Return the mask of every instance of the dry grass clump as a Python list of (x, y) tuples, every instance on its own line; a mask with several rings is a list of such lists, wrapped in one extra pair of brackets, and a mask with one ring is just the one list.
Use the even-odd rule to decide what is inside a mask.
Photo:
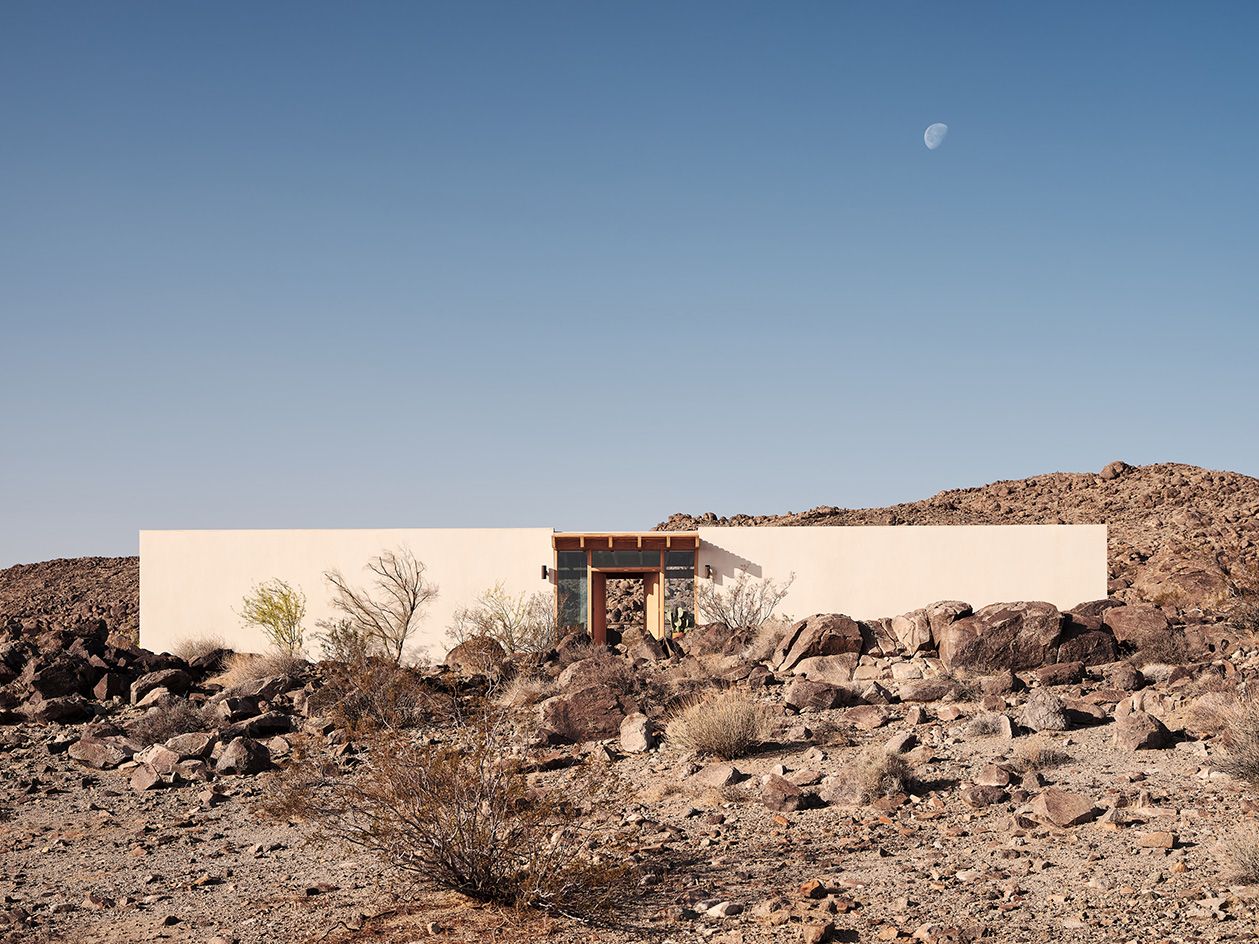
[(285, 778), (276, 811), (299, 815), (315, 824), (324, 835), (356, 845), (377, 858), (391, 876), (414, 885), (417, 890), (453, 891), (480, 901), (563, 914), (593, 921), (606, 920), (631, 907), (641, 894), (627, 838), (590, 825), (591, 810), (613, 808), (616, 802), (603, 782), (592, 776), (566, 785), (563, 791), (533, 788), (519, 766), (501, 762), (511, 748), (511, 735), (501, 723), (482, 717), (463, 727), (456, 738), (438, 745), (418, 745), (396, 733), (370, 740), (370, 763), (348, 775), (325, 766), (294, 771)]
[(967, 736), (976, 738), (985, 737), (994, 737), (1004, 734), (1007, 728), (1003, 721), (1003, 716), (995, 713), (987, 712), (975, 716), (967, 725), (965, 729)]
[(773, 718), (769, 708), (756, 696), (738, 689), (728, 689), (695, 700), (681, 710), (666, 726), (666, 737), (681, 749), (725, 759), (742, 757), (766, 741), (773, 729)]
[(1250, 885), (1259, 884), (1259, 831), (1252, 828), (1233, 835), (1224, 841), (1224, 862), (1226, 866), (1224, 873), (1226, 880), (1238, 885)]
[(299, 656), (294, 656), (282, 651), (272, 651), (264, 654), (234, 653), (228, 658), (224, 671), (209, 681), (230, 690), (260, 679), (278, 676), (292, 676), (300, 674), (308, 665), (307, 661)]
[(860, 754), (851, 767), (852, 780), (857, 793), (863, 802), (870, 802), (878, 797), (912, 793), (918, 784), (911, 765), (904, 756), (879, 746), (869, 748)]
[(216, 729), (216, 724), (204, 707), (185, 700), (179, 700), (167, 706), (154, 706), (138, 719), (126, 727), (127, 734), (130, 739), (145, 747), (164, 742), (180, 734), (210, 731)]
[(1160, 667), (1175, 667), (1193, 661), (1189, 646), (1182, 632), (1173, 630), (1166, 633), (1153, 634), (1141, 640), (1135, 652), (1128, 656), (1128, 661), (1149, 677), (1151, 670)]
[(199, 636), (189, 637), (176, 642), (171, 653), (189, 663), (215, 652), (228, 648), (222, 636), (213, 634), (207, 634)]
[(555, 693), (554, 681), (543, 675), (530, 672), (522, 672), (516, 675), (499, 690), (496, 700), (501, 707), (510, 708), (521, 708), (536, 705)]
[(1218, 709), (1220, 751), (1214, 764), (1222, 771), (1254, 786), (1259, 786), (1259, 699), (1252, 695), (1245, 695), (1227, 702)]
[(1024, 773), (1053, 768), (1070, 762), (1074, 758), (1045, 738), (1030, 738), (1017, 749), (1013, 762), (1017, 770)]

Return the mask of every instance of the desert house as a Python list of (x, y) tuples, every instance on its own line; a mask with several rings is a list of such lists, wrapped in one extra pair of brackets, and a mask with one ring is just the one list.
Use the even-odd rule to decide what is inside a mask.
[(310, 624), (331, 615), (324, 573), (334, 568), (367, 582), (366, 563), (384, 550), (406, 547), (426, 565), (426, 577), (439, 588), (413, 644), (438, 659), (452, 645), (446, 633), (456, 611), (496, 585), (511, 595), (545, 593), (554, 599), (560, 626), (587, 632), (598, 642), (609, 641), (609, 584), (635, 586), (642, 627), (657, 637), (694, 618), (696, 589), (701, 580), (725, 587), (742, 575), (792, 584), (778, 611), (798, 617), (819, 613), (844, 613), (860, 620), (896, 615), (943, 599), (963, 600), (977, 607), (997, 602), (1039, 600), (1064, 608), (1107, 596), (1107, 531), (1104, 525), (1014, 525), (1008, 526), (705, 527), (683, 532), (561, 532), (543, 528), (479, 529), (160, 530), (140, 532), (140, 642), (154, 651), (170, 650), (184, 639), (213, 634), (240, 651), (261, 651), (267, 645), (259, 630), (244, 625), (237, 614), (243, 596), (258, 583), (279, 577), (308, 595)]

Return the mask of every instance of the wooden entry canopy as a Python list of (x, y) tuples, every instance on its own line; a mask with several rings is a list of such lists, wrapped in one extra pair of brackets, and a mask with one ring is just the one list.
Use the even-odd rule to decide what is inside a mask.
[[(561, 578), (572, 571), (561, 566), (561, 554), (570, 560), (579, 552), (577, 567), (584, 556), (584, 622), (594, 644), (607, 644), (606, 582), (609, 575), (642, 575), (644, 580), (646, 629), (657, 639), (666, 635), (666, 590), (664, 576), (669, 552), (690, 552), (692, 562), (690, 575), (693, 583), (699, 545), (699, 532), (652, 532), (556, 532), (552, 539), (556, 574), (556, 606), (561, 607)], [(693, 613), (693, 590), (687, 606)]]

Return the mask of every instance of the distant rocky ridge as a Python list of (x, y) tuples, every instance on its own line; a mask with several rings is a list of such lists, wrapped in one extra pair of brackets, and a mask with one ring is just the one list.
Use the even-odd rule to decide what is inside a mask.
[(686, 530), (701, 526), (775, 526), (1078, 524), (1103, 523), (1109, 525), (1109, 565), (1112, 596), (1127, 602), (1150, 602), (1179, 611), (1226, 609), (1240, 595), (1259, 593), (1259, 478), (1174, 463), (1133, 466), (1117, 460), (1096, 473), (1055, 473), (942, 492), (928, 499), (881, 508), (852, 509), (823, 506), (804, 512), (761, 516), (671, 515), (657, 530)]
[[(1217, 612), (1228, 607), (1241, 595), (1259, 593), (1259, 478), (1171, 463), (1135, 467), (1114, 461), (1097, 473), (1057, 473), (943, 492), (924, 500), (882, 508), (852, 509), (823, 506), (804, 512), (773, 516), (673, 515), (657, 529), (687, 530), (702, 525), (787, 526), (1103, 523), (1108, 524), (1111, 596), (1128, 603), (1151, 602), (1172, 610)], [(0, 571), (0, 625), (9, 620), (70, 628), (80, 624), (103, 625), (118, 643), (136, 642), (139, 624), (139, 559), (135, 557), (86, 557), (17, 565)]]
[(101, 626), (118, 645), (138, 642), (139, 616), (139, 557), (83, 557), (17, 565), (0, 570), (0, 625), (10, 621), (71, 629), (86, 623), (94, 634)]

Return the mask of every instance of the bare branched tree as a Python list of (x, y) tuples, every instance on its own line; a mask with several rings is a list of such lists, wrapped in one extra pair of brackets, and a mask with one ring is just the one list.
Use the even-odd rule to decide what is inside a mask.
[(418, 627), (428, 605), (438, 595), (438, 587), (425, 580), (425, 567), (408, 548), (403, 547), (396, 550), (386, 550), (368, 563), (367, 568), (376, 578), (370, 588), (353, 587), (339, 570), (326, 571), (325, 576), (333, 590), (332, 607), (350, 623), (348, 628), (370, 642), (373, 649), (400, 665), (407, 643)]
[(461, 608), (455, 612), (448, 634), (457, 644), (473, 638), (487, 637), (496, 641), (509, 653), (544, 653), (558, 643), (558, 631), (555, 602), (552, 596), (544, 593), (511, 595), (499, 584), (479, 595), (472, 605)]
[(773, 614), (786, 595), (796, 576), (793, 572), (785, 582), (751, 577), (746, 571), (739, 571), (733, 583), (726, 587), (719, 587), (710, 581), (698, 582), (696, 590), (697, 609), (707, 622), (723, 624), (734, 633), (753, 635)]

